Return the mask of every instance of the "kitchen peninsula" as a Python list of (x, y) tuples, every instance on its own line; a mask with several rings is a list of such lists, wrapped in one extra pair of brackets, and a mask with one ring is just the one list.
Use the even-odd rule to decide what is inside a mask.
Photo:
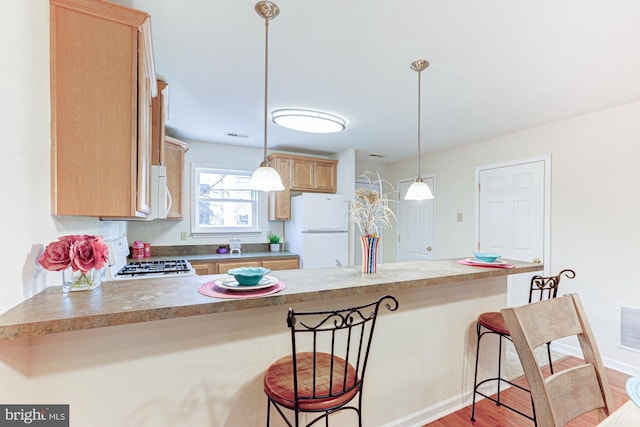
[[(262, 372), (273, 360), (291, 351), (285, 313), (292, 304), (298, 309), (321, 309), (362, 304), (389, 293), (397, 297), (401, 305), (396, 313), (382, 313), (374, 339), (364, 396), (365, 425), (399, 425), (404, 416), (424, 419), (460, 407), (469, 395), (472, 381), (475, 337), (474, 321), (479, 312), (504, 308), (508, 275), (541, 272), (542, 265), (514, 261), (514, 269), (486, 268), (460, 265), (454, 260), (433, 261), (380, 264), (377, 274), (364, 275), (355, 267), (279, 271), (272, 273), (287, 285), (283, 291), (266, 297), (245, 299), (215, 299), (198, 294), (197, 288), (217, 276), (201, 276), (110, 282), (93, 291), (62, 294), (59, 287), (50, 287), (0, 316), (0, 360), (23, 378), (24, 386), (33, 389), (33, 402), (71, 403), (72, 425), (176, 425), (205, 426), (263, 425), (266, 406), (261, 386)], [(332, 425), (347, 425), (351, 420), (348, 414), (337, 416)]]

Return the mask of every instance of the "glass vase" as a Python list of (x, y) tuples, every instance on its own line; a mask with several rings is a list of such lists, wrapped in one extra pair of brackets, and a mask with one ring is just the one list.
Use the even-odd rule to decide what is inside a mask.
[(368, 274), (375, 273), (377, 268), (378, 249), (379, 245), (380, 237), (376, 236), (360, 236), (361, 241), (362, 251), (362, 272)]
[(104, 268), (98, 270), (92, 269), (86, 272), (83, 272), (79, 270), (73, 270), (70, 266), (68, 268), (62, 271), (63, 277), (63, 283), (62, 288), (63, 292), (76, 291), (91, 290), (96, 288), (101, 285), (102, 280), (104, 276)]

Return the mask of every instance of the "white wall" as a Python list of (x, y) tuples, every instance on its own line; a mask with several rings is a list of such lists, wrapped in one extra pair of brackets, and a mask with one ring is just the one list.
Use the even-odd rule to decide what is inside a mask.
[[(533, 129), (424, 156), (423, 169), (425, 173), (435, 173), (437, 178), (437, 245), (440, 258), (467, 257), (474, 247), (474, 214), (475, 166), (546, 154), (551, 154), (551, 255), (545, 262), (552, 272), (572, 267), (578, 275), (575, 280), (561, 282), (561, 293), (578, 292), (583, 300), (601, 351), (610, 365), (627, 364), (618, 367), (631, 371), (640, 365), (640, 354), (616, 347), (618, 303), (640, 308), (640, 284), (634, 264), (640, 256), (640, 229), (637, 218), (640, 211), (640, 193), (637, 186), (640, 181), (640, 103), (634, 103)], [(413, 159), (393, 165), (389, 173), (394, 179), (403, 177), (413, 164)], [(463, 212), (465, 221), (456, 223), (456, 212)]]
[[(337, 153), (331, 158), (337, 160), (338, 160), (337, 171), (337, 193), (345, 195), (349, 201), (353, 199), (355, 192), (355, 182), (356, 152), (353, 148), (348, 148)], [(349, 236), (348, 261), (349, 265), (353, 265), (354, 261), (354, 247), (355, 225), (349, 220)]]

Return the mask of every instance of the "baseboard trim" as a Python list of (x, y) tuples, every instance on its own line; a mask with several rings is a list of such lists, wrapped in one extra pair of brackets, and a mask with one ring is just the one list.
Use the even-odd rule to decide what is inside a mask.
[[(640, 376), (640, 367), (635, 366), (610, 358), (602, 357), (602, 361), (605, 367), (628, 374), (632, 376)], [(580, 348), (562, 343), (552, 342), (552, 350), (562, 354), (581, 358), (584, 357)]]
[(465, 403), (465, 399), (461, 395), (446, 400), (422, 409), (406, 416), (383, 425), (382, 427), (421, 427), (458, 410), (470, 404), (471, 400), (467, 403)]
[[(399, 419), (392, 421), (381, 426), (382, 427), (420, 427), (437, 420), (468, 406), (472, 405), (472, 399), (473, 397), (471, 393), (465, 393), (451, 398), (422, 409)], [(480, 387), (480, 391), (489, 395), (495, 394), (497, 390), (495, 383), (492, 382)], [(500, 390), (506, 390), (511, 387), (509, 384), (504, 383)], [(476, 402), (483, 400), (484, 396), (478, 395), (476, 398)]]

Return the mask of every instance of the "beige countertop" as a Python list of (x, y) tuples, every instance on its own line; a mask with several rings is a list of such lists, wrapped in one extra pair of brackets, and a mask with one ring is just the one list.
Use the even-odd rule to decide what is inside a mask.
[[(278, 252), (244, 252), (240, 254), (232, 254), (228, 253), (224, 254), (215, 253), (205, 254), (193, 254), (178, 257), (191, 261), (222, 261), (243, 260), (247, 260), (269, 258), (287, 258), (298, 257), (297, 254), (285, 251)], [(177, 258), (177, 256), (162, 256), (156, 258), (163, 259), (168, 259)], [(154, 259), (154, 257), (149, 258), (144, 258), (141, 260)]]
[(511, 269), (476, 267), (461, 265), (452, 259), (448, 260), (378, 264), (378, 273), (362, 274), (359, 267), (348, 267), (300, 270), (285, 270), (274, 272), (275, 276), (286, 284), (286, 288), (279, 293), (263, 297), (235, 299), (221, 299), (200, 295), (198, 287), (222, 275), (161, 278), (108, 282), (91, 291), (70, 292), (64, 295), (59, 286), (49, 287), (4, 313), (0, 317), (0, 340), (111, 326), (240, 310), (373, 293), (390, 292), (401, 289), (412, 289), (421, 287), (540, 271), (544, 265), (507, 260), (517, 267)]

